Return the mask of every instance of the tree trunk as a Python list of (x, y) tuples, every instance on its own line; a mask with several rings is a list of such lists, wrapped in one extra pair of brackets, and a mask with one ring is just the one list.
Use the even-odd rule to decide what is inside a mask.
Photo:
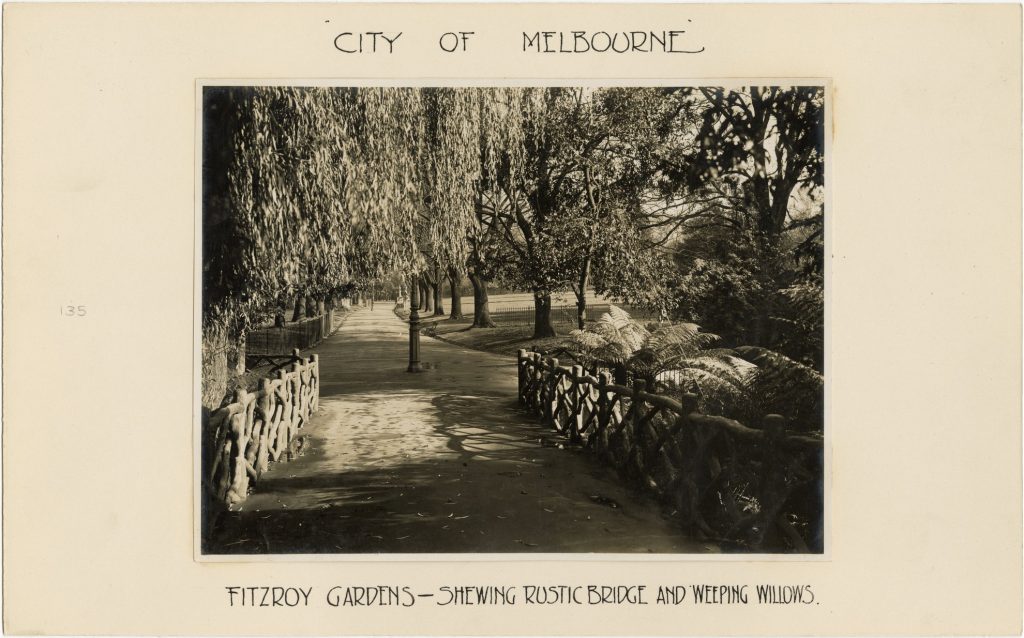
[(442, 316), (444, 313), (444, 303), (443, 299), (444, 287), (441, 283), (442, 280), (438, 279), (436, 284), (434, 284), (434, 316)]
[(425, 314), (432, 314), (434, 309), (434, 288), (432, 283), (426, 282), (424, 293), (425, 305), (424, 310)]
[(429, 296), (428, 291), (428, 287), (422, 277), (421, 277), (418, 284), (419, 300), (418, 309), (425, 312), (427, 309), (427, 300)]
[(296, 298), (292, 318), (292, 322), (298, 321), (302, 318), (303, 304), (304, 299), (302, 295), (298, 295)]
[(307, 318), (316, 316), (317, 312), (317, 304), (315, 298), (312, 296), (306, 296), (305, 301), (305, 306), (306, 308), (305, 313)]
[(583, 291), (577, 294), (577, 325), (579, 330), (584, 330), (586, 325), (587, 317), (586, 310), (587, 312), (587, 302), (585, 289)]
[(588, 283), (590, 270), (590, 259), (588, 256), (584, 261), (581, 271), (578, 283), (578, 288), (574, 291), (577, 298), (577, 324), (579, 330), (584, 330), (587, 319), (586, 313), (587, 307), (586, 288)]
[(444, 276), (439, 265), (434, 268), (434, 282), (432, 285), (434, 288), (434, 316), (444, 316), (444, 304), (443, 300), (444, 292)]
[(486, 280), (481, 277), (472, 271), (468, 274), (473, 287), (474, 305), (474, 316), (472, 328), (492, 328), (496, 327), (489, 314), (489, 303)]
[(448, 274), (448, 278), (451, 295), (451, 312), (449, 318), (453, 320), (460, 320), (464, 319), (462, 312), (461, 298), (459, 288), (459, 277), (455, 270), (451, 269)]
[(551, 318), (551, 298), (549, 293), (542, 293), (534, 290), (535, 316), (535, 324), (533, 336), (534, 339), (544, 338), (557, 336)]

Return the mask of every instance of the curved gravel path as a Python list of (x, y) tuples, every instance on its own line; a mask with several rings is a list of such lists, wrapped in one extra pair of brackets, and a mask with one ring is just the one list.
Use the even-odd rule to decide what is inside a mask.
[(683, 553), (719, 551), (713, 546), (687, 538), (653, 499), (623, 484), (613, 472), (582, 451), (561, 448), (562, 440), (516, 406), (516, 363), (509, 358), (463, 348), (424, 337), (421, 350), (424, 373), (407, 374), (408, 327), (392, 314), (390, 305), (381, 303), (374, 310), (358, 309), (338, 331), (319, 346), (321, 373), (321, 408), (309, 427), (299, 432), (306, 437), (303, 455), (291, 462), (273, 466), (239, 510), (221, 515), (205, 548), (206, 553), (490, 553), (523, 552)]

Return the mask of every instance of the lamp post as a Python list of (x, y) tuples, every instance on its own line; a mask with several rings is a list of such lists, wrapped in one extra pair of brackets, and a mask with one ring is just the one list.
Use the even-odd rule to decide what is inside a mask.
[(421, 372), (419, 357), (420, 344), (419, 340), (420, 336), (419, 332), (420, 320), (418, 309), (419, 303), (419, 288), (417, 275), (413, 274), (411, 278), (411, 283), (409, 299), (410, 306), (409, 327), (409, 364), (406, 372)]

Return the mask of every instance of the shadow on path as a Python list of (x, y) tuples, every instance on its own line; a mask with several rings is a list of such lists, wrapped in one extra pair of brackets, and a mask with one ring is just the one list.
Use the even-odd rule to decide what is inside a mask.
[(222, 513), (204, 544), (204, 552), (229, 554), (294, 553), (624, 552), (657, 553), (708, 552), (718, 548), (688, 539), (650, 497), (624, 485), (613, 472), (582, 451), (564, 448), (564, 441), (517, 408), (515, 362), (424, 338), (422, 356), (431, 368), (419, 375), (404, 372), (407, 350), (405, 326), (381, 305), (373, 312), (359, 311), (319, 348), (322, 373), (321, 411), (304, 432), (308, 438), (307, 453), (294, 461), (272, 467), (238, 511)]

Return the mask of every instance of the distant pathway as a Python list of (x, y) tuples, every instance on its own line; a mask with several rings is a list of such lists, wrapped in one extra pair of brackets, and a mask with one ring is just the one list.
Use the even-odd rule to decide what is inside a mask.
[(307, 436), (305, 455), (272, 467), (240, 510), (223, 515), (208, 549), (218, 553), (519, 552), (709, 552), (715, 548), (686, 538), (647, 496), (623, 485), (613, 472), (582, 451), (560, 449), (561, 439), (517, 408), (515, 362), (506, 357), (466, 349), (423, 337), (421, 355), (426, 370), (419, 374), (407, 374), (408, 328), (392, 313), (391, 304), (378, 303), (373, 311), (359, 309), (319, 347), (321, 373), (321, 410), (302, 434)]

